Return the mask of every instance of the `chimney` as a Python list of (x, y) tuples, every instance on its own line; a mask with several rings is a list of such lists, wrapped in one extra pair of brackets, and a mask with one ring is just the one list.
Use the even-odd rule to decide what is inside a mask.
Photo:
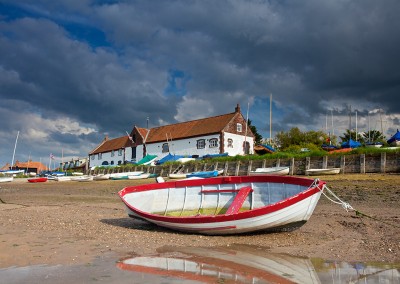
[(236, 113), (240, 113), (241, 112), (240, 107), (240, 106), (238, 103), (236, 107), (235, 106), (235, 111)]
[(103, 141), (104, 141), (104, 142), (109, 140), (109, 139), (108, 135), (106, 135)]

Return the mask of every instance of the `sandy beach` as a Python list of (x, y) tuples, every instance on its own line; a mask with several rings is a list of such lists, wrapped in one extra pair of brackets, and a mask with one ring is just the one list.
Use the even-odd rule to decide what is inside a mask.
[(302, 256), (344, 261), (365, 261), (400, 262), (400, 174), (365, 174), (363, 175), (347, 175), (321, 176), (331, 190), (357, 210), (366, 215), (358, 215), (354, 212), (348, 212), (339, 205), (322, 196), (310, 220), (303, 226), (295, 231), (282, 233), (263, 233), (235, 236), (206, 236), (180, 233), (168, 230), (128, 217), (123, 204), (116, 193), (124, 187), (143, 183), (154, 182), (154, 179), (142, 180), (79, 182), (61, 182), (49, 181), (45, 183), (32, 184), (22, 179), (0, 184), (0, 267), (23, 266), (38, 264), (76, 264), (90, 262), (94, 257), (110, 252), (120, 255), (140, 255), (153, 253), (164, 246), (205, 247), (226, 246), (239, 244), (254, 245), (271, 252)]

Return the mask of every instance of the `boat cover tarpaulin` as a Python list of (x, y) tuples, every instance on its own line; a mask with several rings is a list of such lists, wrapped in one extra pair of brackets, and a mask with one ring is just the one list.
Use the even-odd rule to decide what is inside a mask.
[(397, 128), (397, 132), (388, 140), (387, 141), (388, 144), (392, 144), (393, 142), (400, 141), (400, 133), (398, 129)]
[(182, 158), (186, 157), (182, 155), (177, 155), (169, 153), (169, 154), (157, 161), (157, 165), (160, 165), (166, 162), (171, 161), (175, 161), (181, 158)]
[(356, 148), (361, 146), (361, 143), (357, 141), (355, 141), (351, 139), (348, 140), (350, 141), (346, 141), (341, 144), (341, 147), (344, 148)]
[(258, 153), (272, 153), (276, 151), (274, 148), (269, 145), (265, 144), (262, 144), (254, 146), (254, 150)]
[(149, 154), (147, 155), (135, 164), (138, 165), (146, 165), (150, 163), (156, 159), (157, 157), (157, 155), (151, 155)]

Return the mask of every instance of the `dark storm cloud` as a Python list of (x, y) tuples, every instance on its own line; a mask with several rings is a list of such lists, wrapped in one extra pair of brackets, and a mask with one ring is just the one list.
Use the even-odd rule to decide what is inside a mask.
[[(360, 127), (366, 128), (366, 116), (370, 110), (384, 109), (387, 129), (393, 131), (398, 124), (400, 103), (398, 99), (400, 76), (397, 49), (400, 39), (400, 3), (394, 0), (382, 1), (319, 1), (315, 0), (303, 1), (129, 1), (30, 1), (1, 1), (0, 8), (0, 99), (10, 107), (0, 107), (0, 118), (12, 121), (3, 128), (5, 140), (12, 141), (16, 131), (30, 125), (30, 130), (23, 131), (26, 140), (45, 141), (57, 150), (64, 145), (70, 145), (83, 155), (93, 148), (107, 134), (111, 137), (121, 136), (134, 125), (145, 127), (149, 118), (149, 127), (190, 119), (231, 112), (238, 102), (244, 114), (250, 101), (250, 120), (262, 130), (264, 136), (269, 136), (265, 115), (269, 107), (269, 94), (273, 93), (274, 107), (274, 131), (287, 130), (295, 126), (308, 130), (322, 129), (326, 116), (333, 110), (335, 122), (342, 132), (348, 125), (350, 105), (360, 114)], [(73, 138), (83, 146), (77, 148)], [(68, 121), (66, 126), (62, 127), (62, 121)]]

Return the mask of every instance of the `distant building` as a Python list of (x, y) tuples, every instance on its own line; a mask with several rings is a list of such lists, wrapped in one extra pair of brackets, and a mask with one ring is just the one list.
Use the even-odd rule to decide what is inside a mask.
[(86, 171), (87, 163), (87, 159), (86, 157), (84, 158), (74, 158), (70, 160), (63, 162), (60, 163), (60, 165), (59, 170), (64, 171), (71, 171), (84, 172)]
[(234, 112), (222, 115), (147, 129), (134, 126), (129, 137), (125, 136), (109, 140), (107, 136), (94, 150), (89, 153), (89, 167), (105, 165), (119, 165), (127, 162), (137, 162), (148, 154), (155, 155), (160, 159), (169, 154), (183, 155), (191, 157), (197, 157), (210, 154), (220, 154), (227, 153), (231, 156), (250, 154), (254, 153), (254, 135), (247, 123), (240, 110), (240, 106), (237, 105)]
[(42, 171), (47, 171), (48, 169), (49, 168), (40, 162), (37, 162), (30, 160), (26, 162), (20, 162), (17, 160), (13, 166), (12, 165), (11, 170), (25, 170), (25, 173), (35, 173), (37, 174), (41, 172)]
[(11, 166), (10, 163), (6, 163), (6, 165), (4, 165), (4, 166), (0, 168), (0, 171), (5, 171), (10, 170)]
[(93, 150), (89, 154), (89, 167), (100, 166), (110, 166), (123, 165), (126, 160), (131, 160), (132, 154), (132, 149), (133, 143), (126, 134), (125, 136), (113, 139), (109, 139), (107, 135), (102, 142)]

